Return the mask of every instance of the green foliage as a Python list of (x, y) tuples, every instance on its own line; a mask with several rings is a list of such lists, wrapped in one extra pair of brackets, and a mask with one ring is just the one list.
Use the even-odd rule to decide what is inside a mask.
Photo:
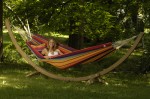
[[(32, 32), (37, 33), (42, 33), (44, 32), (39, 32), (44, 28), (48, 31), (53, 31), (65, 34), (81, 34), (86, 36), (90, 38), (90, 39), (104, 41), (114, 41), (121, 38), (126, 37), (133, 35), (131, 32), (135, 32), (137, 28), (136, 23), (137, 25), (137, 17), (133, 17), (138, 15), (140, 14), (144, 14), (146, 17), (148, 13), (142, 13), (145, 12), (142, 10), (147, 10), (147, 7), (145, 7), (141, 6), (146, 4), (145, 3), (140, 1), (132, 0), (133, 1), (123, 0), (111, 0), (107, 1), (101, 0), (96, 1), (86, 0), (84, 1), (76, 0), (31, 0), (33, 1), (27, 0), (5, 0), (4, 2), (10, 6), (12, 8), (16, 15), (18, 15), (22, 20), (24, 23), (28, 18)], [(16, 19), (15, 15), (11, 12), (5, 7), (4, 6), (5, 17), (11, 16), (15, 24), (13, 25), (17, 25), (20, 24)]]
[(140, 62), (142, 62), (140, 64), (140, 68), (139, 72), (141, 73), (145, 73), (150, 72), (150, 45), (149, 47), (150, 43), (150, 34), (145, 34), (144, 45), (144, 50), (143, 55)]
[[(4, 38), (5, 40), (3, 50), (3, 54), (4, 62), (7, 63), (16, 63), (21, 64), (19, 63), (24, 63), (25, 61), (17, 51), (15, 47), (12, 42), (11, 43), (8, 35), (9, 34), (4, 33)], [(22, 39), (19, 34), (15, 36), (17, 37), (16, 38), (18, 42), (18, 43), (23, 50), (27, 53), (29, 53), (29, 50), (26, 45), (25, 42), (22, 42)]]
[[(8, 63), (6, 62), (11, 63), (20, 63), (21, 59), (22, 60), (20, 55), (19, 54), (16, 50), (13, 49), (15, 49), (12, 43), (8, 44), (8, 45), (4, 47), (4, 62)], [(11, 49), (11, 50), (10, 51), (10, 49)]]
[(145, 23), (145, 27), (148, 27), (149, 29), (150, 25), (150, 10), (149, 5), (150, 7), (150, 1), (148, 0), (144, 0), (142, 6), (141, 12), (143, 13), (144, 23)]

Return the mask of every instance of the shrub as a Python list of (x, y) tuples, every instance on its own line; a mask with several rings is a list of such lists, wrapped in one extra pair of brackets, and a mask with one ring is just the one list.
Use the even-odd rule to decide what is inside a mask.
[(139, 69), (140, 73), (144, 73), (144, 74), (148, 72), (150, 72), (150, 32), (149, 34), (145, 34), (144, 45), (144, 50), (143, 54), (141, 58), (140, 67), (140, 71)]

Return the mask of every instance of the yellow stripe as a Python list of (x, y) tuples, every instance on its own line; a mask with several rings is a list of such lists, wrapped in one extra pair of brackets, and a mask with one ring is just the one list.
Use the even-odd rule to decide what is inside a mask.
[(71, 65), (74, 64), (75, 64), (86, 59), (90, 57), (92, 57), (107, 50), (112, 48), (112, 46), (107, 47), (102, 49), (99, 49), (95, 51), (91, 51), (83, 54), (82, 56), (82, 54), (78, 55), (75, 57), (73, 57), (61, 60), (62, 59), (57, 60), (53, 59), (47, 60), (42, 60), (53, 65), (57, 67), (58, 68), (66, 68)]
[(114, 50), (116, 49), (111, 49), (113, 50), (109, 50), (97, 56), (86, 61), (81, 64), (84, 64), (89, 63), (97, 60), (106, 55), (107, 57), (106, 53), (107, 54), (113, 51)]

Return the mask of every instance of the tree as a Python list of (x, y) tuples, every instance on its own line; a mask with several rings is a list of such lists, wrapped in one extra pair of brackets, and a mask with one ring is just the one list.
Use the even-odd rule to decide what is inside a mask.
[[(43, 0), (31, 0), (5, 0), (5, 1), (16, 13), (23, 21), (24, 23), (27, 18), (29, 21), (30, 26), (32, 32), (41, 33), (40, 30), (47, 30), (69, 35), (75, 34), (82, 36), (80, 35), (85, 36), (96, 42), (101, 42), (114, 41), (125, 38), (135, 35), (135, 32), (138, 32), (143, 31), (144, 25), (145, 27), (144, 22), (146, 18), (147, 17), (149, 12), (144, 9), (148, 9), (148, 4), (145, 8), (146, 3), (142, 1), (132, 0), (78, 0)], [(15, 24), (19, 24), (14, 16), (15, 15), (11, 15)], [(140, 19), (139, 21), (139, 15), (142, 14), (146, 16), (145, 19)], [(10, 16), (8, 15), (11, 14), (9, 10), (5, 10), (6, 16)], [(83, 39), (79, 39), (79, 42), (83, 42)], [(149, 2), (148, 0), (146, 1)]]
[[(49, 0), (45, 0), (43, 3), (43, 0), (35, 0), (31, 1), (27, 0), (21, 1), (17, 0), (9, 2), (6, 0), (6, 2), (19, 17), (25, 22), (26, 18), (27, 20), (28, 18), (32, 33), (33, 32), (40, 32), (41, 29), (45, 28), (48, 30), (53, 31), (64, 34), (73, 35), (71, 34), (76, 34), (78, 35), (77, 39), (78, 41), (77, 48), (81, 48), (83, 44), (80, 42), (83, 42), (83, 36), (87, 37), (93, 40), (100, 38), (102, 39), (100, 40), (105, 40), (111, 30), (112, 26), (113, 28), (115, 23), (111, 22), (113, 15), (112, 15), (102, 7), (100, 2), (98, 1), (84, 0), (76, 0), (78, 1), (72, 0), (55, 0), (53, 1)], [(14, 15), (10, 15), (13, 19), (14, 23), (19, 24), (16, 19)], [(6, 17), (7, 16), (12, 13), (7, 13), (10, 10), (6, 10)], [(112, 39), (114, 38), (112, 35)]]
[(3, 23), (2, 19), (3, 17), (3, 1), (1, 0), (0, 3), (0, 60), (2, 60), (3, 46), (3, 31), (2, 33)]

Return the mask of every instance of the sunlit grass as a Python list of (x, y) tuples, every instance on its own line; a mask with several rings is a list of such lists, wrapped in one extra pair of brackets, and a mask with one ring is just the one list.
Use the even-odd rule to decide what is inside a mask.
[(115, 99), (135, 99), (133, 98), (140, 99), (148, 99), (149, 95), (150, 87), (150, 79), (143, 75), (136, 75), (131, 73), (117, 72), (113, 72), (108, 74), (103, 77), (104, 79), (108, 84), (106, 85), (96, 81), (93, 84), (89, 85), (85, 83), (81, 82), (68, 82), (56, 80), (48, 78), (44, 78), (46, 77), (42, 75), (37, 75), (31, 78), (25, 77), (25, 74), (29, 73), (31, 71), (27, 69), (22, 69), (18, 67), (16, 68), (12, 65), (13, 68), (9, 68), (10, 66), (3, 66), (1, 63), (0, 69), (1, 67), (0, 74), (0, 98), (3, 99), (78, 99), (106, 99), (110, 99), (108, 98)]
[(69, 36), (67, 35), (62, 34), (54, 32), (49, 32), (51, 33), (43, 33), (48, 36), (48, 34), (51, 34), (51, 36), (64, 38), (69, 38)]

